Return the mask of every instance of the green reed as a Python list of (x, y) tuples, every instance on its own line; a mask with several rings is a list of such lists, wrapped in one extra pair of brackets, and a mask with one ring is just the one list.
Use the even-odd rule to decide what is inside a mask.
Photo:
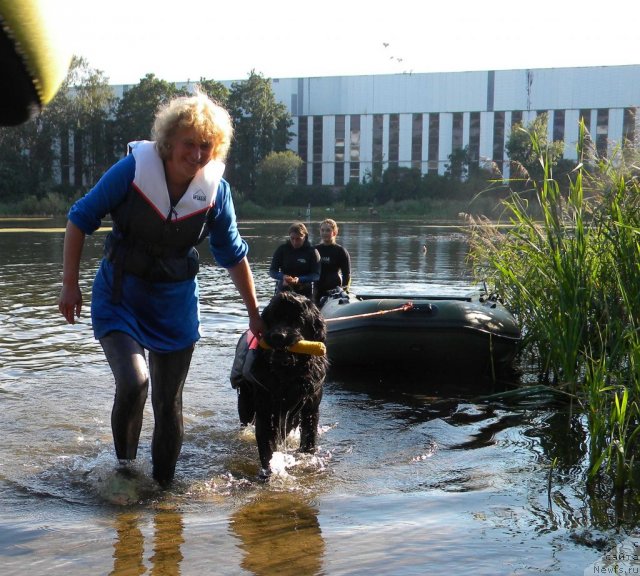
[(629, 147), (614, 152), (609, 159), (598, 158), (586, 131), (581, 124), (576, 167), (565, 182), (555, 181), (547, 152), (531, 133), (531, 144), (543, 168), (543, 177), (528, 192), (513, 193), (504, 203), (504, 225), (496, 226), (484, 219), (472, 220), (470, 258), (476, 277), (485, 281), (505, 300), (523, 328), (522, 360), (537, 368), (542, 378), (579, 400), (587, 417), (589, 433), (590, 480), (606, 479), (619, 495), (632, 486), (634, 460), (640, 426), (640, 187), (635, 176), (639, 168)]

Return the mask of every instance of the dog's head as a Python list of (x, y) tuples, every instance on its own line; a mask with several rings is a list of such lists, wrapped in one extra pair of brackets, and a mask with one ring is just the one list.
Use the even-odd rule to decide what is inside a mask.
[(284, 291), (276, 294), (262, 312), (262, 317), (266, 327), (266, 331), (263, 336), (266, 343), (274, 350), (282, 350), (302, 340), (321, 342), (326, 341), (326, 324), (318, 308), (312, 301), (305, 297), (289, 291)]

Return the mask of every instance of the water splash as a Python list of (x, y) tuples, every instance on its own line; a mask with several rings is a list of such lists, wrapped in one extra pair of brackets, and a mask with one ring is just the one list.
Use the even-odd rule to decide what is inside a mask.
[(150, 463), (139, 460), (126, 462), (122, 461), (114, 466), (113, 459), (109, 457), (109, 462), (102, 460), (87, 474), (90, 487), (100, 499), (107, 503), (119, 506), (125, 506), (144, 502), (160, 493), (160, 488), (151, 477)]

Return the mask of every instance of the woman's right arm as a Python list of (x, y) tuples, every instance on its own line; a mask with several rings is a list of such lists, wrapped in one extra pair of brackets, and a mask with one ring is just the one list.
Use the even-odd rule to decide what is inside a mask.
[(119, 161), (105, 173), (87, 195), (74, 203), (69, 212), (65, 235), (63, 253), (63, 283), (59, 301), (59, 311), (66, 319), (68, 323), (75, 324), (75, 318), (80, 315), (82, 304), (82, 296), (79, 285), (80, 262), (86, 234), (90, 234), (100, 226), (102, 218), (116, 206), (124, 200), (135, 175), (135, 161), (132, 155)]
[(69, 324), (75, 324), (75, 318), (80, 316), (82, 304), (82, 295), (79, 286), (80, 261), (85, 239), (85, 233), (72, 222), (69, 220), (67, 223), (64, 241), (63, 256), (63, 273), (62, 288), (59, 300), (59, 311), (65, 318)]

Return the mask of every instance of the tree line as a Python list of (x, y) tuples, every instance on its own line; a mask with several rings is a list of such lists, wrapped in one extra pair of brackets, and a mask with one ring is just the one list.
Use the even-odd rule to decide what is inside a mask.
[[(149, 74), (117, 98), (102, 71), (92, 69), (84, 58), (76, 56), (56, 97), (37, 117), (18, 127), (0, 127), (0, 206), (23, 214), (65, 212), (70, 201), (86, 192), (112, 164), (124, 155), (128, 142), (149, 138), (154, 115), (159, 106), (176, 96), (188, 94), (188, 90)], [(471, 162), (467, 148), (452, 151), (444, 175), (424, 174), (418, 169), (390, 165), (384, 172), (367, 173), (361, 181), (351, 181), (345, 186), (307, 186), (298, 184), (298, 173), (304, 161), (287, 147), (292, 139), (292, 118), (284, 104), (277, 102), (269, 80), (253, 70), (245, 81), (232, 82), (229, 88), (219, 81), (203, 78), (197, 83), (202, 90), (228, 110), (232, 118), (235, 132), (225, 175), (232, 185), (238, 206), (272, 207), (285, 206), (382, 206), (389, 203), (412, 203), (428, 200), (469, 200), (481, 193), (489, 194), (497, 201), (507, 193), (507, 187), (495, 167)], [(528, 143), (515, 125), (505, 146), (511, 164), (517, 163), (528, 175), (536, 175), (537, 164), (527, 149)], [(527, 128), (546, 140), (546, 118), (543, 113)], [(553, 164), (562, 163), (561, 143), (549, 143)]]
[[(148, 74), (118, 98), (102, 72), (91, 68), (85, 59), (74, 56), (67, 75), (57, 95), (41, 114), (19, 127), (0, 127), (0, 203), (24, 209), (25, 213), (39, 211), (56, 201), (64, 204), (87, 191), (113, 163), (125, 155), (127, 143), (148, 138), (157, 108), (174, 97), (189, 94), (188, 90)], [(261, 161), (271, 153), (284, 153), (292, 137), (289, 129), (293, 121), (285, 106), (276, 101), (269, 80), (252, 70), (247, 80), (232, 83), (230, 89), (216, 80), (201, 78), (197, 85), (230, 112), (235, 130), (234, 141), (227, 163), (226, 177), (233, 183), (234, 189), (250, 200), (255, 194)]]

